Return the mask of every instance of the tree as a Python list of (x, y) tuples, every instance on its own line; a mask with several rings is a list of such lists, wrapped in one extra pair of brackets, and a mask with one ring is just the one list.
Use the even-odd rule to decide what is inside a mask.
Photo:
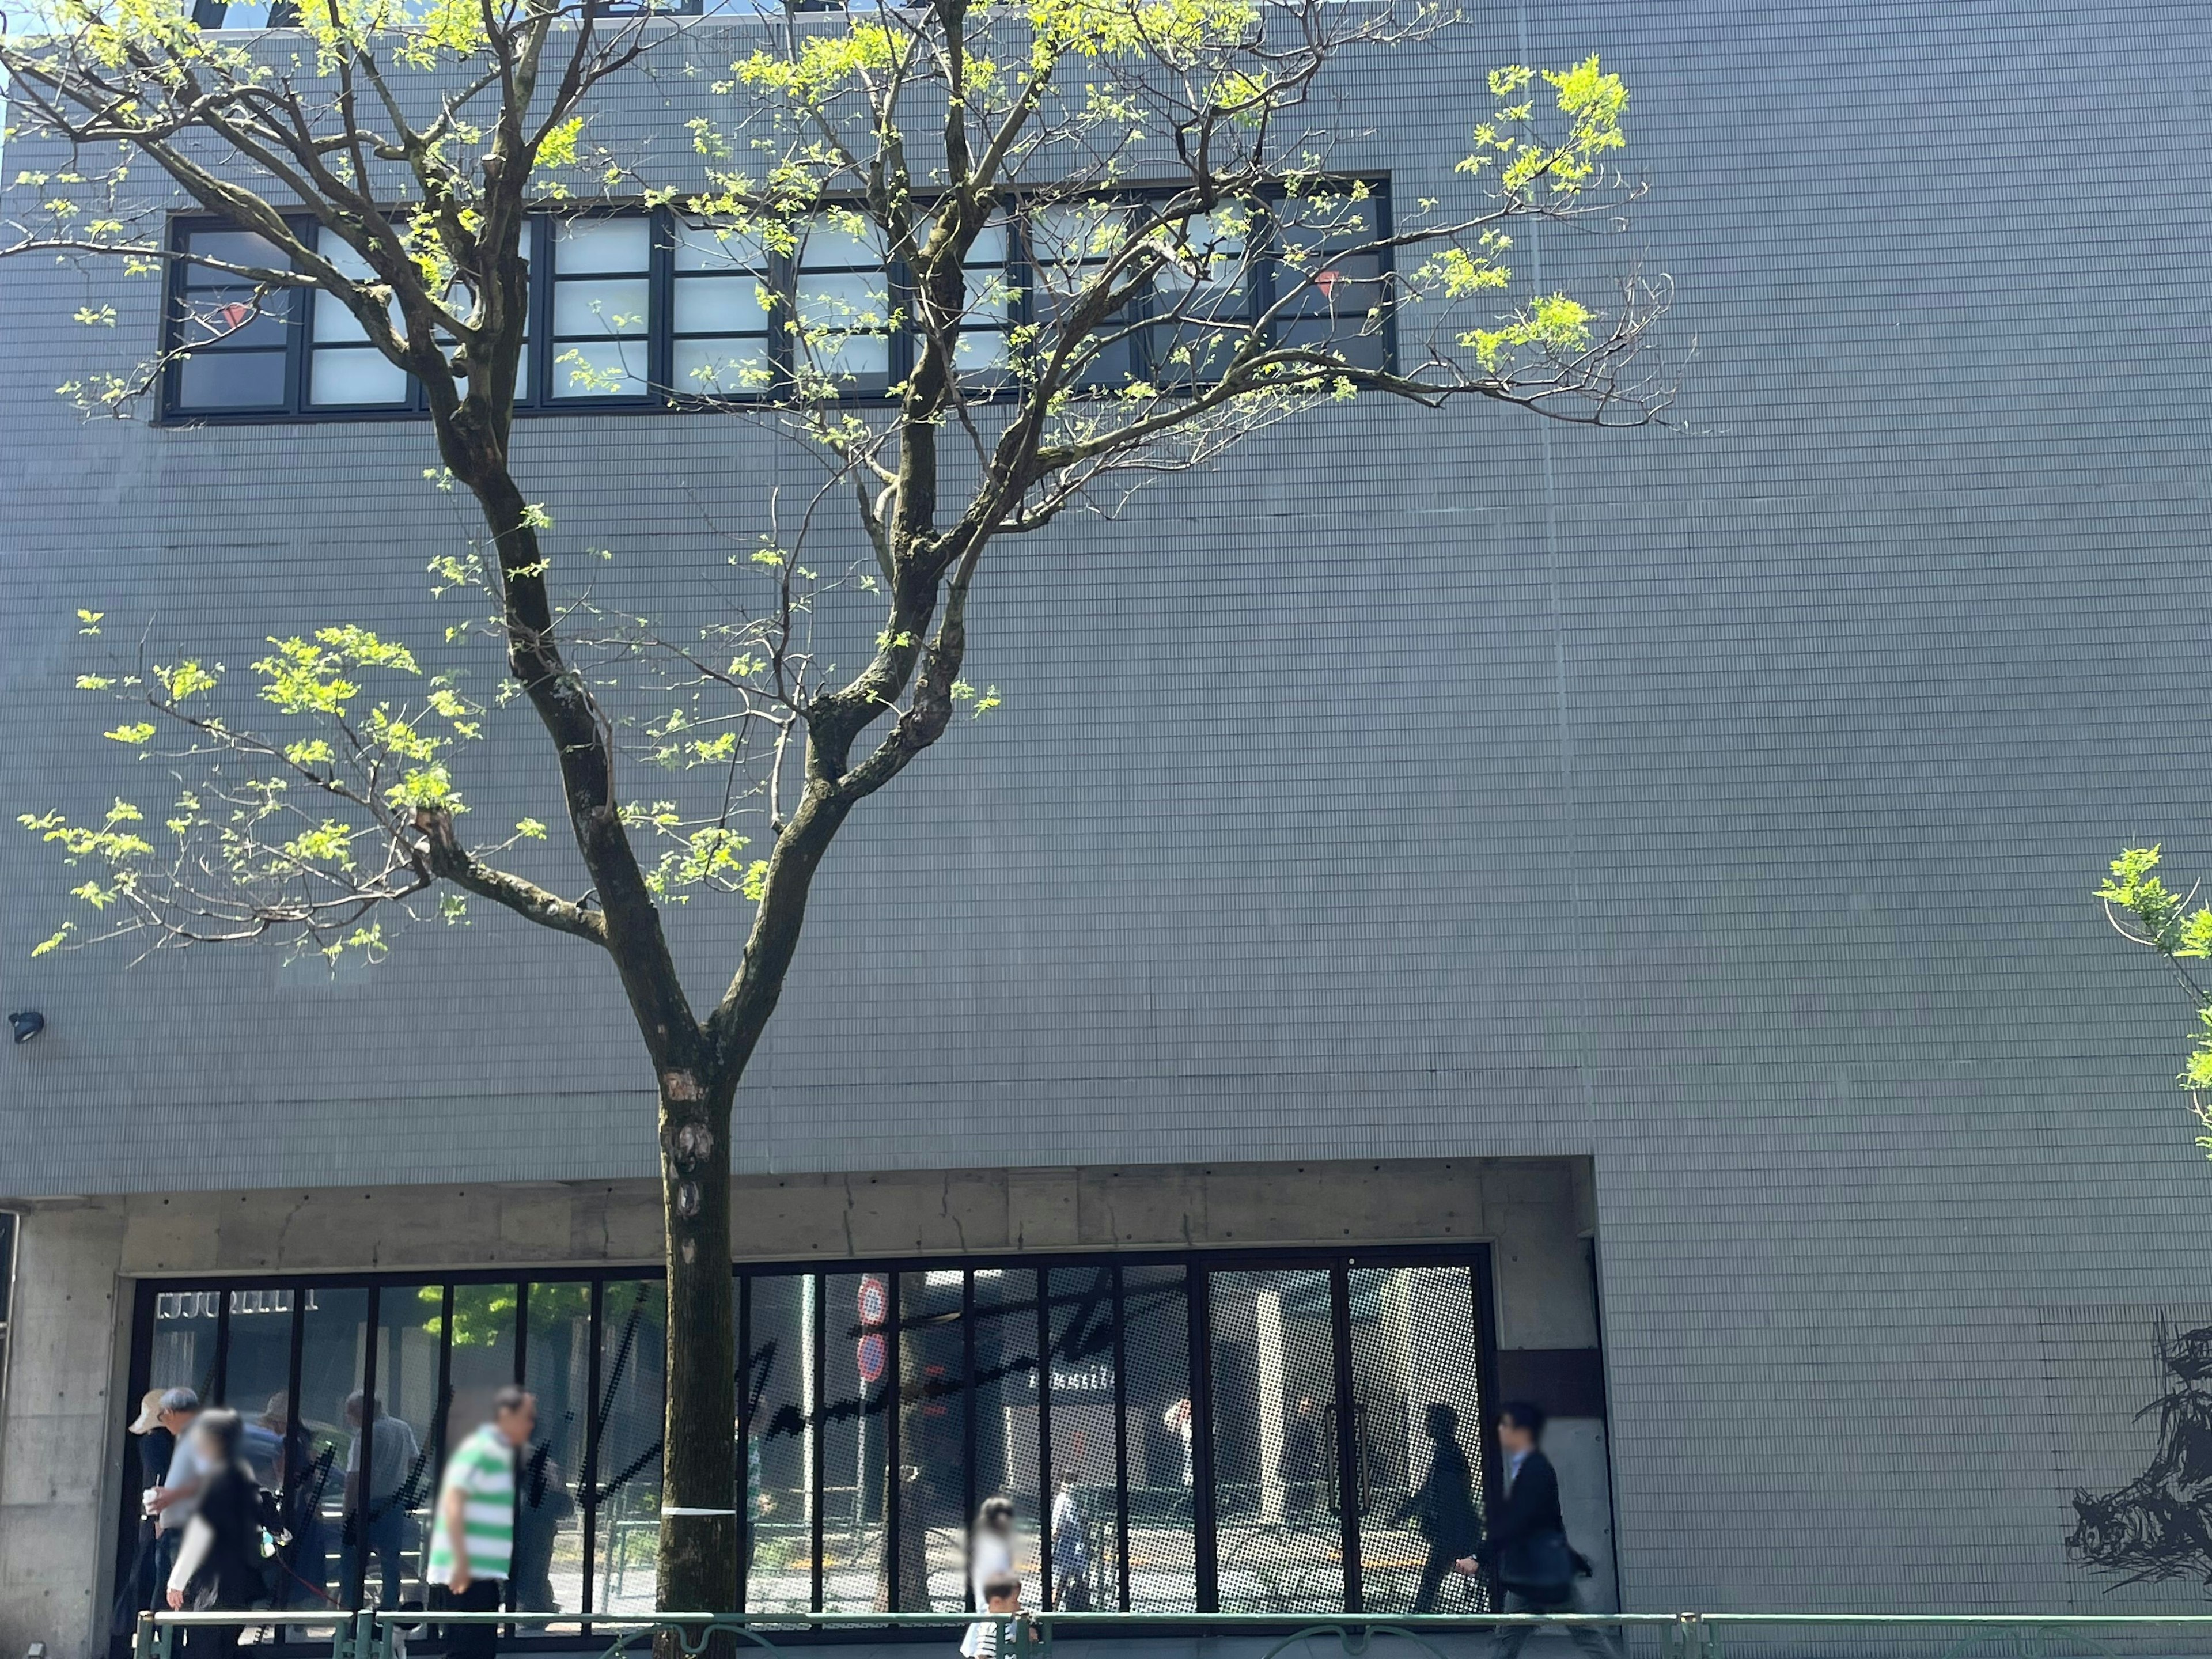
[[(388, 924), (488, 905), (603, 951), (635, 1015), (657, 1094), (669, 1305), (661, 1605), (731, 1605), (733, 1490), (729, 1113), (794, 956), (816, 872), (847, 818), (995, 692), (970, 682), (966, 618), (986, 568), (1078, 503), (1106, 507), (1146, 477), (1199, 468), (1248, 434), (1328, 401), (1375, 394), (1432, 406), (1473, 396), (1591, 423), (1649, 420), (1665, 398), (1640, 356), (1663, 295), (1631, 280), (1611, 311), (1517, 283), (1508, 259), (1516, 221), (1608, 226), (1637, 191), (1614, 167), (1627, 92), (1594, 58), (1557, 70), (1500, 68), (1471, 125), (1464, 201), (1402, 204), (1385, 225), (1364, 183), (1336, 171), (1310, 99), (1339, 56), (1418, 44), (1442, 26), (1432, 11), (1312, 0), (935, 0), (908, 9), (732, 21), (608, 15), (587, 0), (304, 0), (294, 27), (246, 39), (196, 28), (181, 0), (58, 0), (46, 33), (0, 43), (19, 128), (46, 157), (40, 206), (7, 252), (109, 256), (143, 277), (185, 263), (246, 292), (184, 317), (183, 353), (305, 297), (336, 306), (422, 389), (442, 486), (467, 493), (483, 534), (437, 558), (434, 586), (475, 605), (441, 642), (399, 641), (354, 618), (273, 641), (246, 686), (185, 643), (77, 682), (134, 702), (108, 738), (183, 781), (166, 806), (118, 798), (103, 819), (27, 814), (24, 822), (84, 872), (85, 929), (65, 924), (40, 951), (125, 934), (153, 946), (278, 940), (295, 949), (383, 955)], [(732, 412), (774, 422), (821, 464), (805, 511), (730, 562), (759, 583), (756, 601), (734, 605), (709, 581), (673, 617), (639, 619), (595, 604), (586, 550), (565, 545), (509, 454), (515, 379), (526, 347), (530, 215), (583, 198), (676, 209), (691, 241), (744, 270), (784, 267), (810, 235), (846, 235), (901, 273), (896, 286), (762, 295), (779, 349), (660, 394), (743, 393)], [(735, 47), (710, 118), (693, 123), (704, 186), (593, 138), (595, 95), (613, 76)], [(525, 739), (501, 715), (526, 706), (559, 780), (575, 859), (554, 859), (543, 822), (473, 831), (468, 771)], [(750, 906), (749, 934), (725, 981), (696, 1003), (668, 942), (675, 906), (711, 894)], [(88, 410), (126, 413), (167, 365), (161, 357), (70, 387)], [(177, 245), (160, 228), (177, 196), (258, 240)], [(911, 368), (884, 386), (865, 379), (892, 337), (911, 338)], [(650, 800), (623, 788), (625, 767), (668, 769)], [(570, 351), (560, 368), (583, 381), (609, 371), (594, 352)], [(467, 665), (495, 652), (499, 690), (479, 696)], [(858, 558), (823, 550), (839, 516)], [(1246, 283), (1266, 249), (1272, 284)]]
[(2196, 889), (2181, 895), (2168, 888), (2158, 872), (2163, 859), (2161, 847), (2124, 848), (2111, 864), (2107, 877), (2095, 891), (2112, 927), (2131, 944), (2155, 953), (2164, 963), (2198, 1017), (2196, 1039), (2177, 1081), (2189, 1092), (2197, 1118), (2209, 1132), (2197, 1144), (2212, 1156), (2212, 995), (2189, 964), (2212, 957), (2212, 908), (2196, 902)]

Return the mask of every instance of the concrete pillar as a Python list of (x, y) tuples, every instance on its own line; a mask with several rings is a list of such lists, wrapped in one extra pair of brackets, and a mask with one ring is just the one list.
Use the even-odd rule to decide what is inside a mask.
[(32, 1642), (43, 1642), (55, 1659), (87, 1659), (105, 1644), (112, 1543), (108, 1528), (112, 1413), (119, 1328), (117, 1287), (125, 1221), (119, 1205), (33, 1209), (21, 1218), (4, 1414), (0, 1416), (0, 1655), (21, 1656)]

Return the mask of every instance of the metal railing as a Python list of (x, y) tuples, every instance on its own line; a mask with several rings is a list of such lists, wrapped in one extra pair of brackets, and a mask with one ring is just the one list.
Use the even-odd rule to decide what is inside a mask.
[(761, 1659), (780, 1653), (775, 1638), (814, 1634), (914, 1639), (935, 1630), (951, 1649), (976, 1624), (994, 1627), (998, 1659), (1050, 1659), (1055, 1641), (1146, 1633), (1209, 1640), (1243, 1636), (1253, 1643), (1251, 1659), (1274, 1659), (1304, 1643), (1333, 1642), (1346, 1659), (1367, 1659), (1380, 1641), (1407, 1644), (1409, 1659), (1447, 1659), (1438, 1641), (1498, 1636), (1513, 1629), (1591, 1639), (1619, 1656), (1631, 1637), (1666, 1659), (1726, 1659), (1732, 1644), (1766, 1646), (1794, 1634), (1806, 1645), (1863, 1653), (1909, 1649), (1942, 1659), (2120, 1659), (2115, 1641), (2144, 1652), (2141, 1638), (2165, 1638), (2162, 1651), (2212, 1656), (2212, 1614), (2012, 1615), (1990, 1614), (1719, 1613), (1335, 1614), (781, 1613), (755, 1614), (659, 1613), (628, 1619), (567, 1613), (443, 1612), (363, 1610), (321, 1620), (297, 1610), (139, 1613), (134, 1633), (132, 1659), (191, 1659), (191, 1632), (235, 1626), (244, 1632), (316, 1632), (311, 1639), (286, 1638), (289, 1652), (322, 1654), (327, 1630), (328, 1659), (398, 1659), (444, 1648), (444, 1632), (465, 1626), (496, 1626), (508, 1634), (534, 1636), (533, 1651), (553, 1644), (605, 1659), (640, 1659), (649, 1650), (694, 1659), (708, 1652)]

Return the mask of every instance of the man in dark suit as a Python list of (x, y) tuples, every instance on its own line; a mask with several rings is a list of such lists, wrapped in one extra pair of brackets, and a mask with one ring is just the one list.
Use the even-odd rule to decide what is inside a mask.
[[(1539, 1407), (1515, 1401), (1500, 1409), (1496, 1437), (1505, 1468), (1504, 1493), (1477, 1554), (1454, 1563), (1457, 1571), (1470, 1577), (1486, 1566), (1499, 1593), (1499, 1611), (1510, 1613), (1570, 1613), (1578, 1611), (1574, 1579), (1589, 1575), (1590, 1565), (1571, 1547), (1565, 1536), (1556, 1474), (1540, 1445), (1545, 1415)], [(1594, 1659), (1625, 1659), (1618, 1632), (1575, 1626), (1568, 1632), (1578, 1649)], [(1534, 1627), (1512, 1625), (1498, 1630), (1491, 1659), (1516, 1659)]]

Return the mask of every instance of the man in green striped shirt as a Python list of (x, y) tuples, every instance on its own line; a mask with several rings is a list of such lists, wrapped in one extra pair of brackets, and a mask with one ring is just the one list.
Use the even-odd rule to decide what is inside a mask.
[[(513, 1556), (517, 1453), (535, 1431), (535, 1397), (520, 1387), (509, 1385), (493, 1396), (493, 1417), (462, 1443), (448, 1462), (442, 1479), (426, 1577), (433, 1588), (433, 1607), (456, 1612), (501, 1611)], [(448, 1628), (447, 1650), (450, 1659), (493, 1659), (498, 1626), (489, 1621)]]

